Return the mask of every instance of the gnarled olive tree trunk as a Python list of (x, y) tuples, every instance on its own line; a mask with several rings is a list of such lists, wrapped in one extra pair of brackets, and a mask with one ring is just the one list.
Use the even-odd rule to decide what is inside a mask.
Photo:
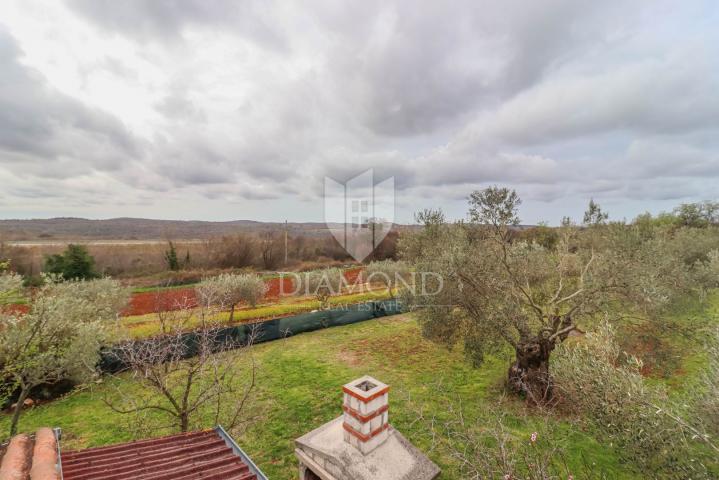
[(516, 360), (510, 367), (508, 373), (508, 388), (515, 393), (525, 395), (530, 402), (537, 404), (543, 404), (552, 399), (552, 387), (549, 366), (550, 355), (555, 348), (558, 342), (562, 342), (567, 339), (571, 332), (577, 329), (570, 314), (552, 316), (550, 326), (542, 330), (538, 336), (533, 338), (520, 340), (515, 347)]
[(515, 393), (525, 395), (530, 402), (538, 404), (546, 403), (552, 396), (551, 380), (549, 372), (549, 360), (551, 352), (555, 347), (555, 341), (547, 339), (536, 339), (520, 343), (515, 347), (516, 360), (510, 367), (508, 373), (508, 388)]

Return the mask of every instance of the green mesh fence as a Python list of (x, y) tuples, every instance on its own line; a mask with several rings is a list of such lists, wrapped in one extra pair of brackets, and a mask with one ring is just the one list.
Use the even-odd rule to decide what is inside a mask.
[[(395, 300), (387, 300), (349, 305), (334, 309), (311, 312), (293, 316), (233, 326), (219, 328), (215, 334), (215, 340), (219, 343), (226, 340), (232, 344), (245, 344), (250, 335), (254, 334), (254, 343), (272, 341), (302, 333), (331, 327), (347, 325), (385, 316), (402, 313), (401, 305)], [(102, 351), (99, 366), (102, 371), (108, 373), (115, 373), (128, 368), (123, 360), (119, 350), (110, 347)], [(194, 331), (183, 334), (181, 339), (183, 358), (189, 358), (197, 354), (198, 346), (198, 335)], [(139, 340), (134, 344), (139, 347), (144, 342), (152, 341), (157, 342), (156, 340)]]

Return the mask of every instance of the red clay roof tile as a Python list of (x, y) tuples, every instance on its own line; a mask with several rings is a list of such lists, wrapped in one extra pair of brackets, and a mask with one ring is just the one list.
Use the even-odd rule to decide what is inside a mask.
[(19, 480), (27, 478), (31, 456), (31, 440), (29, 436), (24, 434), (14, 436), (5, 450), (0, 467), (0, 480)]
[(57, 446), (55, 434), (50, 428), (40, 428), (34, 436), (23, 434), (17, 435), (11, 439), (4, 452), (0, 451), (1, 460), (0, 464), (0, 480), (57, 480), (59, 476), (57, 466)]
[(171, 480), (193, 480), (198, 479), (215, 480), (257, 480), (251, 470), (215, 430), (202, 431), (132, 442), (123, 444), (62, 453), (62, 466), (64, 480)]

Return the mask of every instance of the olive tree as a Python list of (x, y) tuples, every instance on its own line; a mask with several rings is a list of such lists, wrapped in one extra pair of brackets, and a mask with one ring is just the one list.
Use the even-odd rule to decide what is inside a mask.
[[(551, 352), (584, 322), (590, 322), (598, 312), (617, 300), (626, 301), (647, 312), (659, 310), (668, 304), (686, 283), (687, 269), (674, 257), (664, 254), (666, 240), (644, 241), (634, 229), (618, 224), (602, 225), (605, 215), (591, 228), (577, 228), (566, 220), (559, 230), (560, 237), (555, 249), (549, 250), (534, 242), (514, 241), (519, 223), (518, 208), (521, 202), (516, 192), (505, 188), (491, 187), (471, 194), (469, 201), (469, 221), (447, 224), (441, 212), (425, 210), (417, 219), (426, 225), (420, 232), (403, 240), (402, 251), (404, 257), (413, 263), (416, 273), (431, 272), (442, 279), (441, 288), (429, 295), (416, 292), (407, 299), (410, 305), (420, 307), (419, 319), (425, 336), (448, 345), (464, 342), (465, 351), (476, 364), (480, 364), (485, 354), (509, 344), (514, 349), (515, 359), (508, 372), (510, 390), (526, 395), (533, 402), (542, 403), (552, 396), (549, 368)], [(588, 217), (596, 220), (601, 209), (595, 204)]]
[(254, 274), (221, 274), (221, 275), (204, 279), (198, 286), (196, 290), (201, 304), (211, 305), (222, 308), (230, 308), (230, 314), (229, 321), (233, 322), (235, 309), (239, 303), (244, 302), (254, 307), (263, 297), (267, 291), (267, 286), (263, 279), (259, 276)]
[(384, 285), (391, 297), (394, 297), (394, 290), (401, 283), (406, 282), (410, 273), (409, 265), (403, 261), (384, 260), (372, 262), (366, 267), (366, 278), (369, 283), (378, 282)]
[(295, 290), (303, 294), (315, 296), (320, 303), (320, 308), (326, 308), (328, 305), (328, 300), (330, 296), (339, 294), (346, 285), (346, 280), (342, 269), (333, 267), (333, 268), (320, 269), (302, 273), (295, 276), (296, 285)]
[(17, 392), (18, 396), (10, 426), (10, 436), (15, 434), (25, 399), (34, 387), (67, 379), (80, 382), (88, 380), (95, 374), (100, 348), (110, 335), (121, 310), (127, 303), (128, 291), (116, 281), (105, 278), (91, 281), (67, 281), (49, 282), (34, 295), (28, 314), (18, 316), (0, 314), (0, 377), (9, 381), (4, 394), (9, 395)]
[[(660, 383), (647, 381), (641, 373), (641, 360), (622, 351), (617, 340), (617, 332), (610, 322), (603, 321), (580, 341), (561, 344), (554, 359), (553, 379), (564, 406), (590, 421), (609, 439), (620, 447), (621, 455), (654, 472), (676, 472), (677, 478), (701, 478), (705, 468), (695, 455), (701, 453), (694, 448), (694, 443), (702, 443), (706, 448), (706, 453), (712, 456), (719, 454), (719, 447), (707, 431), (702, 419), (710, 420), (709, 412), (689, 407), (691, 394), (681, 402), (673, 402), (664, 385)], [(706, 390), (710, 395), (718, 393), (715, 386)], [(708, 376), (708, 386), (717, 381)], [(710, 364), (709, 373), (717, 374), (716, 367), (712, 373)]]

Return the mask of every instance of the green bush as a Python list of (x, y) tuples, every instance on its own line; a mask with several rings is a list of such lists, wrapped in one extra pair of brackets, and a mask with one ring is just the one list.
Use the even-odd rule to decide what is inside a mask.
[(61, 254), (57, 254), (46, 257), (44, 272), (57, 275), (61, 275), (64, 279), (71, 280), (77, 279), (82, 280), (97, 278), (99, 277), (95, 270), (95, 261), (84, 246), (80, 245), (69, 244), (66, 250)]
[(625, 459), (634, 463), (651, 473), (651, 478), (706, 478), (710, 476), (701, 460), (700, 442), (716, 449), (687, 419), (696, 418), (696, 412), (688, 411), (686, 405), (676, 405), (671, 402), (663, 385), (648, 383), (641, 374), (642, 364), (640, 360), (621, 351), (616, 340), (615, 331), (606, 321), (595, 331), (587, 334), (585, 338), (573, 343), (560, 345), (552, 367), (553, 380), (564, 405), (580, 417), (586, 418), (613, 443), (618, 445)]
[[(176, 271), (180, 269), (180, 264), (178, 258), (176, 249), (174, 244), (171, 240), (169, 243), (169, 250), (165, 251), (164, 255), (165, 261), (168, 267), (172, 271)], [(189, 262), (189, 256), (188, 258), (188, 264)]]

